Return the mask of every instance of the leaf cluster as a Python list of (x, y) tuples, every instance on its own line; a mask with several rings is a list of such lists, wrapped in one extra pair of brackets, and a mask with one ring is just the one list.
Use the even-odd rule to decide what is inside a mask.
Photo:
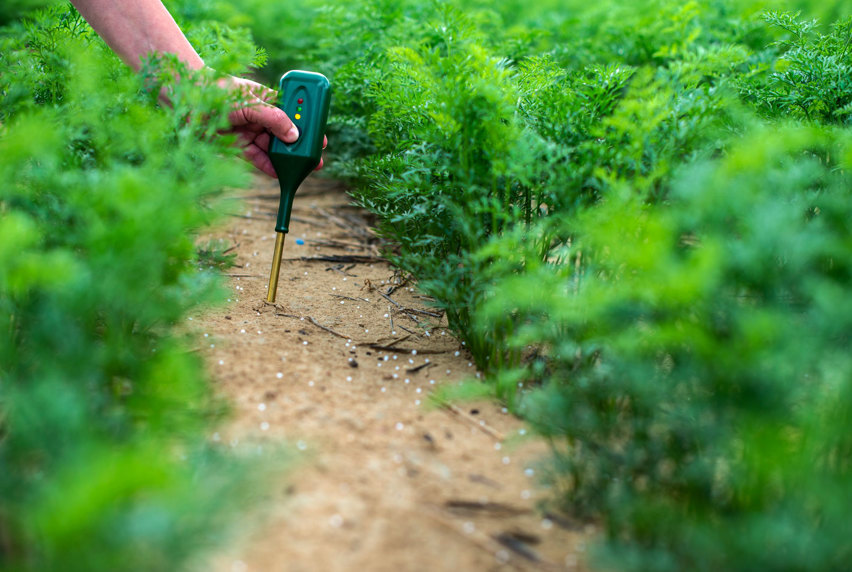
[[(247, 172), (229, 138), (218, 136), (234, 97), (216, 87), (213, 73), (193, 74), (168, 56), (149, 60), (139, 76), (120, 63), (71, 7), (55, 7), (0, 30), (0, 279), (0, 568), (19, 570), (161, 570), (178, 568), (222, 538), (236, 505), (264, 471), (248, 474), (243, 461), (207, 443), (210, 429), (225, 409), (212, 395), (199, 357), (188, 351), (192, 340), (177, 327), (204, 304), (224, 298), (214, 271), (198, 263), (194, 236), (220, 216), (223, 189), (247, 184)], [(191, 32), (211, 58), (228, 68), (257, 62), (244, 34), (204, 25)], [(170, 108), (156, 103), (162, 89), (170, 94)]]

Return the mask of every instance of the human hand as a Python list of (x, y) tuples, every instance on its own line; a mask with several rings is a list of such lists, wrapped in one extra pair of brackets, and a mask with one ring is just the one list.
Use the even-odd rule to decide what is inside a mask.
[[(268, 154), (271, 138), (270, 133), (287, 143), (292, 143), (298, 139), (298, 131), (286, 113), (275, 105), (278, 95), (276, 91), (248, 79), (232, 77), (221, 80), (220, 85), (227, 89), (238, 90), (241, 94), (240, 101), (228, 116), (231, 127), (227, 132), (236, 134), (246, 159), (252, 163), (256, 168), (273, 177), (277, 177)], [(323, 168), (323, 161), (321, 157), (317, 170)], [(327, 138), (323, 138), (323, 150), (327, 145)]]

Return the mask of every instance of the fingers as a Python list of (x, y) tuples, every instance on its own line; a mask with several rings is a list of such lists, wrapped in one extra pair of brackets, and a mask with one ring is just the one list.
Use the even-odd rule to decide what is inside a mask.
[(266, 174), (277, 179), (277, 175), (266, 151), (257, 146), (256, 144), (252, 143), (244, 148), (243, 152), (246, 159), (252, 163), (257, 168)]
[[(324, 164), (324, 159), (321, 157), (319, 164), (315, 169), (315, 171), (318, 171), (323, 168)], [(326, 149), (328, 142), (327, 138), (328, 137), (324, 136), (323, 143), (323, 149)]]
[(254, 144), (259, 148), (265, 152), (268, 152), (271, 141), (271, 136), (266, 132), (262, 132), (264, 133), (259, 134), (254, 141)]
[(281, 140), (290, 143), (295, 142), (299, 136), (299, 131), (283, 110), (255, 98), (254, 102), (233, 112), (229, 117), (233, 126), (242, 125), (254, 123), (260, 125), (268, 130)]

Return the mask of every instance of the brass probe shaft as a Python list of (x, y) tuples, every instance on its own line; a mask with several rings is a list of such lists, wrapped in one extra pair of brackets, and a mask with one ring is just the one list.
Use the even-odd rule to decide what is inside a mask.
[(285, 233), (277, 232), (275, 242), (273, 259), (270, 274), (268, 289), (267, 300), (270, 303), (274, 303), (276, 299), (280, 268), (285, 236)]

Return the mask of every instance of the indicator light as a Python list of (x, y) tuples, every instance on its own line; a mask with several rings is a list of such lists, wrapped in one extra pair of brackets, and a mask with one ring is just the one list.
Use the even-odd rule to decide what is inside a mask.
[(301, 112), (302, 111), (302, 107), (297, 107), (297, 112)]
[(301, 119), (301, 115), (300, 114), (296, 114), (295, 117), (296, 121), (297, 120)]
[(297, 101), (298, 104), (302, 104), (304, 100), (302, 99), (304, 98), (299, 98)]

